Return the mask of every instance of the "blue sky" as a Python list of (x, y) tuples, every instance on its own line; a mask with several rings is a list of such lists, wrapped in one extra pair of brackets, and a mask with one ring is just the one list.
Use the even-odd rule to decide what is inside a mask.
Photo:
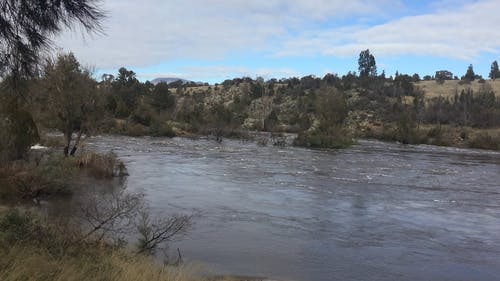
[(272, 78), (313, 75), (321, 77), (327, 73), (336, 73), (340, 75), (357, 70), (357, 60), (360, 50), (369, 49), (375, 56), (379, 72), (384, 70), (388, 76), (396, 72), (421, 75), (432, 74), (437, 70), (446, 69), (459, 76), (464, 74), (468, 65), (473, 63), (476, 73), (487, 77), (492, 61), (500, 59), (500, 29), (498, 23), (499, 0), (451, 1), (353, 0), (349, 1), (331, 0), (187, 0), (181, 1), (163, 0), (144, 0), (137, 6), (137, 1), (125, 0), (104, 0), (101, 5), (109, 14), (103, 25), (105, 30), (105, 35), (82, 35), (77, 28), (55, 39), (62, 50), (74, 52), (82, 63), (94, 67), (97, 74), (108, 73), (114, 74), (120, 66), (124, 66), (135, 71), (141, 80), (149, 80), (159, 77), (176, 77), (213, 83), (241, 76)]

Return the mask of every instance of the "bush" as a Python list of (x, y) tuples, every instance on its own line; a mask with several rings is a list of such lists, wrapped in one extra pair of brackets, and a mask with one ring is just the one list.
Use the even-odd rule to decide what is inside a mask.
[(70, 194), (70, 184), (76, 170), (74, 166), (68, 164), (67, 160), (60, 156), (54, 154), (39, 162), (38, 160), (30, 161), (26, 160), (11, 162), (0, 166), (0, 197), (20, 197), (26, 199), (31, 199), (54, 194)]
[(299, 146), (315, 148), (329, 148), (336, 149), (347, 148), (353, 144), (353, 140), (348, 134), (340, 132), (340, 133), (333, 135), (328, 135), (323, 133), (315, 132), (303, 132), (298, 134), (297, 138), (294, 141), (294, 145)]
[(166, 122), (160, 122), (156, 121), (151, 124), (151, 125), (149, 129), (149, 133), (151, 136), (158, 137), (169, 137), (171, 138), (176, 136), (176, 135), (171, 125)]
[(468, 146), (472, 148), (485, 149), (496, 150), (500, 150), (500, 135), (493, 136), (489, 134), (486, 132), (482, 132), (477, 134), (473, 137), (469, 139)]
[(23, 110), (15, 110), (6, 114), (0, 112), (0, 163), (5, 163), (12, 160), (20, 159), (25, 156), (30, 147), (39, 141), (39, 137), (37, 128), (30, 113)]
[(81, 234), (64, 224), (58, 224), (50, 223), (31, 212), (13, 209), (0, 217), (0, 274), (2, 281), (19, 280), (114, 280), (126, 281), (131, 280), (137, 281), (148, 280), (183, 281), (205, 280), (193, 269), (185, 266), (174, 267), (165, 265), (161, 266), (154, 263), (150, 256), (128, 253), (122, 249), (103, 244), (97, 244), (82, 240)]
[(148, 128), (143, 125), (134, 123), (128, 123), (125, 127), (125, 135), (132, 136), (142, 136), (147, 135), (148, 129)]
[(122, 161), (118, 159), (116, 155), (112, 151), (106, 154), (92, 153), (87, 153), (80, 156), (76, 159), (77, 164), (79, 168), (84, 169), (88, 172), (88, 174), (95, 178), (101, 179), (104, 178), (109, 178), (127, 175), (126, 167)]
[(90, 153), (84, 154), (77, 157), (66, 157), (55, 152), (47, 152), (38, 158), (34, 157), (27, 159), (0, 165), (0, 197), (20, 197), (26, 199), (35, 199), (43, 196), (56, 195), (66, 195), (71, 193), (71, 187), (75, 184), (77, 176), (82, 176), (77, 172), (80, 170), (85, 172), (90, 176), (98, 179), (102, 179), (128, 175), (124, 163), (117, 158), (115, 154), (111, 153), (106, 154)]

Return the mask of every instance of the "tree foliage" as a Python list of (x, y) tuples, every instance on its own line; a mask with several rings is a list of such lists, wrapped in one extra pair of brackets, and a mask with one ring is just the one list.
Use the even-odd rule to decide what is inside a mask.
[(377, 71), (376, 62), (374, 56), (370, 53), (369, 49), (362, 51), (359, 56), (358, 63), (359, 67), (358, 68), (360, 77), (373, 77), (377, 76)]
[(496, 60), (492, 63), (490, 73), (489, 72), (489, 77), (490, 79), (495, 80), (496, 78), (500, 78), (500, 72), (498, 64), (498, 63)]
[(30, 1), (14, 0), (3, 0), (0, 4), (0, 76), (4, 76), (5, 73), (11, 73), (31, 76), (34, 72), (34, 67), (36, 66), (43, 51), (47, 50), (51, 43), (50, 37), (59, 33), (64, 27), (71, 28), (78, 24), (84, 27), (88, 31), (101, 29), (99, 23), (104, 15), (98, 6), (98, 1), (94, 0), (34, 0)]
[(167, 83), (158, 83), (154, 88), (152, 92), (153, 97), (152, 98), (152, 104), (158, 111), (172, 108), (175, 104), (175, 99), (170, 93)]
[(141, 84), (136, 77), (136, 73), (123, 67), (119, 69), (118, 74), (111, 84), (112, 88), (112, 92), (113, 98), (108, 100), (108, 107), (114, 112), (115, 116), (120, 117), (128, 117), (135, 110), (138, 105), (138, 98), (142, 91)]
[[(56, 60), (48, 60), (44, 68), (44, 73), (42, 82), (44, 91), (46, 95), (45, 106), (47, 109), (48, 118), (47, 125), (55, 128), (63, 132), (65, 139), (65, 155), (74, 154), (78, 146), (82, 134), (89, 134), (103, 114), (100, 98), (97, 92), (96, 83), (88, 70), (82, 68), (77, 60), (72, 53), (59, 55)], [(77, 133), (77, 138), (71, 152), (69, 152), (69, 146), (71, 142), (73, 133)]]
[(41, 59), (52, 43), (50, 38), (61, 32), (63, 28), (71, 28), (79, 24), (87, 31), (100, 31), (100, 21), (104, 15), (102, 11), (98, 6), (99, 1), (95, 0), (2, 0), (0, 4), (0, 78), (3, 79), (0, 95), (1, 104), (0, 109), (0, 130), (7, 135), (4, 139), (6, 145), (0, 145), (0, 158), (8, 160), (20, 158), (38, 138), (37, 129), (31, 114), (27, 107), (27, 97), (29, 93), (26, 80), (35, 76)]
[(471, 64), (470, 64), (467, 69), (467, 70), (466, 74), (461, 78), (463, 78), (462, 80), (470, 81), (474, 81), (476, 76), (473, 69), (473, 65)]

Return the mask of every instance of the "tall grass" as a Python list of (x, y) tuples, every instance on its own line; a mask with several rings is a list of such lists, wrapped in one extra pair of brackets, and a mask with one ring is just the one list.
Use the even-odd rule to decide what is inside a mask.
[(109, 250), (97, 249), (90, 253), (83, 255), (67, 255), (59, 257), (52, 256), (50, 252), (45, 249), (31, 246), (16, 245), (2, 252), (2, 258), (0, 262), (0, 280), (6, 281), (23, 280), (50, 280), (71, 281), (88, 280), (131, 281), (149, 280), (154, 281), (179, 281), (204, 280), (200, 273), (193, 267), (179, 267), (163, 266), (155, 263), (151, 258), (144, 256), (133, 255), (120, 250)]

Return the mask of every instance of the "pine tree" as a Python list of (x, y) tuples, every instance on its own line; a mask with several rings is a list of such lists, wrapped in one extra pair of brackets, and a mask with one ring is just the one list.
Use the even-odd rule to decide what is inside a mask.
[(472, 81), (476, 80), (475, 79), (475, 74), (473, 69), (473, 65), (471, 64), (470, 64), (465, 75), (464, 74), (463, 80)]
[(496, 78), (500, 78), (500, 73), (498, 64), (496, 60), (492, 63), (491, 68), (491, 70), (489, 76), (490, 79), (495, 80)]
[(100, 30), (100, 21), (104, 16), (103, 12), (99, 9), (96, 0), (41, 0), (34, 1), (2, 0), (0, 3), (0, 77), (10, 74), (28, 76), (33, 74), (34, 68), (39, 61), (39, 57), (41, 53), (49, 48), (52, 42), (50, 38), (61, 32), (64, 27), (73, 28), (75, 23), (79, 23), (86, 31)]

